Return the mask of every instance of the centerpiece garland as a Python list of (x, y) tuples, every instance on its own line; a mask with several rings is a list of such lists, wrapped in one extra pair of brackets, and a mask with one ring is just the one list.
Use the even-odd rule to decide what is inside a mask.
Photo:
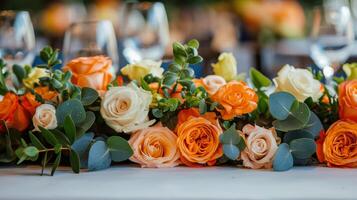
[(43, 64), (31, 67), (15, 65), (10, 68), (0, 59), (0, 134), (0, 162), (17, 164), (35, 162), (42, 166), (42, 175), (50, 165), (52, 176), (60, 164), (69, 164), (75, 173), (79, 173), (80, 169), (99, 170), (110, 167), (112, 163), (122, 162), (128, 159), (142, 167), (173, 167), (181, 165), (196, 167), (219, 165), (232, 165), (255, 169), (272, 169), (276, 171), (285, 171), (297, 165), (315, 165), (325, 163), (330, 167), (357, 167), (357, 80), (355, 64), (345, 64), (343, 68), (348, 78), (335, 78), (335, 90), (327, 89), (322, 82), (324, 77), (321, 72), (305, 69), (299, 69), (289, 65), (284, 66), (272, 81), (254, 68), (250, 72), (250, 81), (248, 85), (237, 72), (235, 59), (231, 53), (221, 53), (217, 63), (212, 65), (215, 74), (197, 79), (191, 66), (200, 63), (203, 59), (198, 53), (199, 44), (197, 40), (191, 40), (187, 44), (173, 43), (174, 58), (166, 71), (161, 68), (161, 62), (146, 60), (123, 67), (119, 76), (113, 78), (111, 60), (105, 56), (84, 57), (76, 58), (68, 63), (60, 70), (53, 68), (62, 63), (58, 58), (58, 51), (46, 46), (40, 53)]

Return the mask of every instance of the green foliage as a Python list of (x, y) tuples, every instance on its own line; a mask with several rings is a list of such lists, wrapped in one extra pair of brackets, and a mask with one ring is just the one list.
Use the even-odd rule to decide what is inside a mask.
[(126, 140), (118, 136), (112, 136), (107, 139), (107, 145), (109, 149), (111, 157), (111, 159), (115, 162), (120, 162), (126, 160), (132, 156), (133, 152), (133, 151), (130, 146)]
[(271, 86), (272, 83), (270, 79), (254, 68), (251, 68), (250, 71), (250, 77), (252, 81), (254, 86), (258, 89), (261, 89), (263, 87), (267, 87)]
[(293, 140), (290, 143), (290, 147), (293, 157), (299, 159), (307, 159), (311, 157), (316, 151), (316, 145), (314, 139), (308, 138), (301, 138)]
[(41, 65), (39, 65), (35, 67), (40, 67), (50, 69), (54, 67), (55, 65), (60, 64), (61, 64), (61, 62), (58, 58), (59, 51), (58, 49), (54, 50), (50, 47), (48, 46), (44, 48), (40, 51), (40, 57), (42, 61), (46, 63), (47, 64)]
[(81, 99), (81, 101), (84, 106), (87, 106), (92, 104), (98, 99), (99, 95), (97, 91), (91, 88), (85, 87), (83, 89), (82, 87), (81, 96), (82, 94)]
[(64, 102), (57, 107), (56, 114), (57, 119), (59, 126), (62, 126), (64, 124), (65, 116), (66, 118), (69, 114), (70, 115), (74, 123), (77, 124), (82, 123), (86, 118), (86, 113), (81, 101), (80, 101), (76, 99), (71, 99)]
[(309, 120), (311, 113), (308, 107), (305, 103), (297, 102), (299, 101), (294, 101), (294, 102), (290, 110), (289, 114), (287, 118), (283, 120), (278, 120), (273, 122), (274, 125), (277, 130), (284, 131), (284, 132), (301, 129), (305, 127), (307, 124)]
[(273, 161), (273, 167), (274, 171), (284, 171), (288, 170), (293, 167), (294, 162), (293, 161), (293, 157), (290, 151), (289, 146), (288, 144), (284, 143), (283, 143), (279, 145), (278, 149), (275, 154)]
[(277, 92), (272, 94), (271, 94), (269, 98), (269, 109), (272, 116), (276, 119), (281, 120), (285, 120), (289, 115), (293, 104), (296, 100), (296, 98), (292, 95), (290, 93), (284, 92)]
[(236, 129), (236, 125), (234, 123), (231, 127), (224, 131), (220, 137), (220, 141), (222, 145), (223, 143), (223, 151), (225, 156), (232, 160), (236, 160), (239, 156), (241, 151), (243, 151), (244, 150), (246, 146), (245, 145), (244, 139), (241, 137)]
[(4, 69), (6, 69), (6, 64), (3, 59), (0, 59), (0, 95), (4, 95), (5, 94), (9, 91), (6, 84), (6, 79), (8, 75), (8, 72)]

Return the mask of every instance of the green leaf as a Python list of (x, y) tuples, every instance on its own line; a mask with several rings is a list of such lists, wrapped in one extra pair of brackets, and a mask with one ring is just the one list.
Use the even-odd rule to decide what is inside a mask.
[(223, 149), (224, 155), (228, 157), (228, 158), (232, 160), (236, 160), (239, 156), (240, 155), (240, 151), (238, 147), (236, 145), (232, 144), (223, 144)]
[(181, 44), (177, 42), (174, 42), (173, 45), (173, 52), (175, 57), (187, 57), (187, 54), (185, 50), (185, 47)]
[(81, 101), (84, 106), (87, 106), (92, 104), (98, 99), (99, 95), (97, 91), (91, 88), (85, 87), (83, 89), (82, 87), (81, 97)]
[(147, 91), (151, 91), (151, 88), (150, 88), (148, 83), (146, 82), (144, 78), (141, 78), (141, 82), (140, 80), (141, 86), (142, 88)]
[(203, 60), (204, 59), (200, 56), (196, 56), (189, 58), (187, 61), (188, 63), (193, 64), (201, 63)]
[(59, 142), (56, 138), (53, 133), (46, 129), (40, 126), (39, 125), (40, 132), (41, 130), (42, 135), (48, 143), (52, 145), (52, 146), (56, 146), (54, 145), (59, 144)]
[(307, 131), (312, 134), (315, 138), (318, 136), (319, 136), (320, 131), (323, 130), (323, 126), (319, 118), (314, 112), (310, 111), (310, 117), (308, 122), (304, 128), (302, 129), (306, 131)]
[(36, 157), (38, 155), (39, 151), (36, 147), (32, 146), (28, 146), (30, 147), (26, 147), (23, 151), (23, 153), (29, 157)]
[(103, 141), (96, 141), (91, 147), (89, 151), (88, 158), (88, 170), (91, 171), (99, 170), (109, 168), (111, 163), (111, 156), (109, 152), (109, 150), (105, 142)]
[(205, 99), (201, 99), (199, 103), (199, 111), (201, 115), (205, 114), (207, 111), (207, 105), (205, 101)]
[[(5, 145), (4, 143), (5, 149), (4, 147), (5, 151), (4, 153), (0, 155), (0, 162), (8, 163), (14, 161), (16, 158), (16, 156), (12, 146), (13, 142), (12, 143), (12, 138), (11, 136), (15, 135), (11, 133), (10, 133), (8, 128), (5, 122), (6, 121), (1, 120), (0, 124), (1, 123), (5, 130), (4, 139)], [(13, 139), (15, 141), (19, 139)], [(1, 138), (1, 133), (0, 136)], [(1, 144), (0, 147), (2, 146)]]
[(45, 147), (35, 135), (30, 131), (29, 133), (29, 137), (31, 142), (37, 149), (41, 150), (45, 149)]
[(51, 176), (53, 176), (59, 165), (61, 160), (61, 152), (58, 154), (57, 154), (56, 158), (53, 164), (51, 172)]
[(61, 144), (57, 144), (54, 146), (54, 150), (55, 154), (57, 154), (61, 152), (62, 145)]
[(133, 152), (133, 151), (127, 141), (119, 136), (112, 136), (108, 138), (107, 143), (111, 156), (112, 160), (116, 162), (120, 162), (126, 160), (132, 156)]
[(199, 42), (195, 39), (190, 40), (187, 44), (187, 45), (196, 49), (200, 48), (199, 47)]
[(79, 156), (75, 150), (71, 149), (70, 154), (70, 164), (73, 172), (75, 173), (79, 173), (80, 171), (80, 163)]
[(67, 115), (65, 118), (64, 123), (64, 127), (65, 133), (69, 140), (72, 145), (76, 138), (76, 128), (74, 123), (71, 117), (71, 115)]
[(41, 175), (45, 174), (44, 173), (44, 170), (47, 164), (48, 160), (48, 152), (46, 151), (43, 158), (41, 162)]
[(85, 109), (84, 108), (81, 102), (77, 99), (71, 99), (64, 102), (58, 106), (56, 113), (57, 120), (59, 125), (63, 125), (65, 118), (68, 115), (70, 115), (72, 119), (75, 124), (78, 124), (84, 121), (86, 117)]
[(241, 139), (239, 134), (238, 133), (236, 129), (236, 125), (234, 123), (230, 128), (224, 131), (223, 134), (220, 135), (220, 140), (222, 144), (230, 144), (237, 145), (239, 144)]
[(307, 105), (306, 104), (301, 102), (295, 101), (290, 112), (288, 117), (284, 120), (278, 120), (273, 122), (274, 127), (278, 130), (285, 132), (301, 129), (306, 126), (309, 120), (310, 116), (310, 111)]
[(290, 147), (292, 154), (294, 157), (295, 158), (302, 159), (306, 159), (311, 157), (316, 151), (316, 144), (314, 140), (310, 138), (299, 138), (301, 139), (296, 139), (290, 142)]
[(21, 66), (16, 64), (12, 66), (13, 73), (14, 73), (18, 81), (21, 83), (22, 81), (26, 76), (26, 72), (24, 68)]
[(270, 79), (254, 68), (251, 68), (250, 71), (250, 77), (252, 81), (254, 86), (259, 89), (263, 87), (267, 87), (271, 86), (272, 83)]
[(75, 141), (72, 145), (71, 148), (76, 151), (79, 156), (80, 160), (80, 166), (83, 167), (87, 167), (88, 163), (88, 153), (89, 147), (94, 137), (94, 134), (92, 133), (86, 133)]
[(289, 115), (293, 104), (296, 100), (296, 98), (292, 95), (290, 93), (284, 92), (277, 92), (272, 94), (271, 94), (269, 98), (269, 104), (270, 112), (275, 119), (281, 120), (285, 120)]
[(309, 138), (314, 139), (313, 135), (310, 133), (306, 131), (302, 130), (294, 130), (296, 131), (291, 131), (286, 133), (284, 136), (283, 141), (288, 144), (292, 141), (296, 139), (303, 138)]
[(71, 144), (70, 140), (67, 137), (64, 133), (56, 129), (55, 129), (51, 130), (51, 131), (58, 141), (60, 145), (61, 144), (63, 146), (67, 146)]
[(293, 163), (293, 158), (289, 148), (289, 145), (285, 143), (283, 143), (279, 145), (278, 149), (275, 154), (273, 162), (273, 167), (274, 171), (284, 171), (288, 170), (293, 167), (294, 161)]
[(172, 85), (176, 82), (178, 78), (176, 74), (171, 73), (166, 75), (165, 75), (163, 80), (163, 84), (170, 87)]
[(93, 125), (96, 119), (95, 114), (91, 111), (87, 111), (86, 114), (86, 119), (82, 122), (77, 125), (77, 129), (76, 133), (77, 131), (76, 137), (78, 138), (80, 137), (90, 129)]

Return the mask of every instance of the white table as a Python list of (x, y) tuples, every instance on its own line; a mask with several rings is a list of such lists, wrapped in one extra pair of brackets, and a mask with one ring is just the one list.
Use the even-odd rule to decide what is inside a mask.
[(168, 169), (144, 169), (133, 167), (125, 166), (121, 167), (114, 167), (107, 170), (94, 172), (86, 172), (76, 175), (66, 170), (58, 171), (54, 177), (46, 176), (38, 176), (39, 168), (35, 167), (17, 168), (0, 168), (0, 199), (29, 199), (40, 200), (49, 199), (68, 200), (72, 199), (85, 200), (105, 200), (118, 199), (143, 200), (148, 199), (152, 200), (169, 199), (203, 199), (207, 200), (214, 199), (303, 199), (357, 199), (357, 169), (333, 169), (317, 167), (298, 167), (286, 172), (274, 172), (270, 171), (241, 169), (230, 167), (216, 167), (196, 169), (183, 167)]

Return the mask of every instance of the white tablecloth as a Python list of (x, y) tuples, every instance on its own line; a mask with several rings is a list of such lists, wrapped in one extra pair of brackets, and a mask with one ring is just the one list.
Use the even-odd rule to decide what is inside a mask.
[(40, 169), (36, 167), (16, 168), (0, 168), (0, 199), (32, 199), (36, 200), (49, 199), (67, 200), (74, 199), (87, 200), (132, 199), (143, 200), (148, 199), (152, 200), (169, 199), (203, 199), (207, 200), (214, 199), (222, 200), (227, 199), (341, 199), (357, 199), (357, 169), (333, 169), (318, 167), (298, 167), (286, 172), (276, 172), (260, 170), (252, 170), (229, 167), (216, 167), (195, 169), (182, 167), (169, 169), (143, 169), (135, 167), (122, 166), (95, 172), (84, 172), (78, 175), (71, 173), (67, 168), (57, 172), (54, 177), (38, 175)]

